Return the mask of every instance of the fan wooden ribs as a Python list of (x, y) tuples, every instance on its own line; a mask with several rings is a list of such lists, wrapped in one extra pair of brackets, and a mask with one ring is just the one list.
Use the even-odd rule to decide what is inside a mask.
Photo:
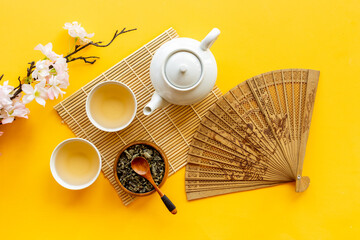
[(302, 177), (302, 169), (318, 81), (319, 71), (304, 69), (286, 69), (265, 73), (249, 79), (232, 89), (217, 101), (209, 110), (203, 118), (191, 143), (188, 155), (186, 171), (186, 179), (185, 183), (188, 200), (235, 192), (267, 187), (291, 181), (296, 181), (296, 192), (305, 191), (309, 184), (309, 177)]

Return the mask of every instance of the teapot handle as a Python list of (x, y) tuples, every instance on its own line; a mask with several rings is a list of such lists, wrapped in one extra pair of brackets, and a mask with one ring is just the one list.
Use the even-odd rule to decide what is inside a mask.
[(209, 34), (202, 40), (200, 44), (200, 48), (205, 51), (209, 49), (211, 47), (218, 37), (220, 33), (220, 30), (217, 28), (213, 28)]

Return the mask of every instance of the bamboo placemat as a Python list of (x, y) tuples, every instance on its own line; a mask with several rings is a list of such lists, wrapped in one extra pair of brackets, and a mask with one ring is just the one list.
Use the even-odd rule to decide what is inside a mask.
[[(113, 169), (114, 162), (117, 152), (126, 144), (138, 140), (145, 140), (152, 141), (158, 145), (164, 150), (168, 157), (170, 166), (169, 175), (171, 175), (186, 165), (187, 152), (193, 135), (197, 128), (203, 115), (207, 112), (208, 108), (222, 95), (219, 89), (215, 86), (206, 99), (199, 103), (188, 106), (181, 106), (171, 105), (160, 110), (156, 110), (152, 115), (146, 117), (143, 113), (144, 105), (149, 102), (154, 91), (150, 78), (149, 71), (150, 63), (153, 55), (158, 48), (166, 42), (178, 36), (175, 30), (170, 28), (147, 44), (100, 75), (54, 107), (62, 119), (70, 128), (77, 137), (84, 138), (92, 142), (99, 150), (102, 156), (102, 172), (112, 185), (125, 205), (129, 204), (134, 200), (133, 196), (129, 195), (122, 190), (115, 180)], [(127, 128), (118, 132), (112, 133), (103, 132), (92, 125), (86, 115), (85, 104), (87, 95), (96, 84), (108, 80), (114, 80), (122, 82), (128, 85), (133, 91), (136, 96), (138, 107), (136, 118)]]

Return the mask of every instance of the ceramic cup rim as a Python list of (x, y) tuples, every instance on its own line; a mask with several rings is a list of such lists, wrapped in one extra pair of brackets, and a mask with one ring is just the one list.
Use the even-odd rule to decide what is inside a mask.
[[(102, 163), (101, 155), (99, 151), (95, 146), (94, 144), (89, 141), (85, 139), (79, 138), (69, 138), (59, 143), (55, 148), (52, 153), (50, 160), (50, 168), (52, 175), (58, 184), (59, 184), (63, 187), (72, 190), (78, 190), (86, 188), (93, 184), (100, 174)], [(55, 164), (56, 158), (56, 156), (60, 149), (67, 143), (72, 142), (77, 142), (75, 141), (83, 142), (87, 143), (89, 145), (96, 151), (98, 158), (98, 169), (96, 173), (92, 179), (88, 182), (81, 185), (73, 185), (65, 181), (58, 175)]]
[[(131, 121), (132, 122), (136, 115), (137, 109), (137, 102), (135, 94), (133, 92), (130, 87), (129, 87), (125, 84), (124, 83), (112, 80), (108, 80), (103, 82), (99, 83), (94, 87), (92, 89), (88, 95), (86, 101), (86, 112), (87, 116), (92, 124), (99, 129), (106, 132), (116, 132), (121, 130), (125, 128), (130, 125)], [(130, 92), (133, 98), (134, 102), (134, 107), (132, 116), (127, 123), (116, 128), (107, 128), (103, 126), (97, 122), (95, 120), (92, 116), (90, 109), (90, 101), (93, 95), (99, 88), (109, 84), (116, 84), (123, 87), (129, 92)]]

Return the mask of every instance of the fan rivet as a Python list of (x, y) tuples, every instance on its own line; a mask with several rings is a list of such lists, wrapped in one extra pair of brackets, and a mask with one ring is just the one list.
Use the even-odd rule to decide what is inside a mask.
[(298, 174), (297, 179), (300, 180), (301, 178), (300, 174), (299, 176)]

